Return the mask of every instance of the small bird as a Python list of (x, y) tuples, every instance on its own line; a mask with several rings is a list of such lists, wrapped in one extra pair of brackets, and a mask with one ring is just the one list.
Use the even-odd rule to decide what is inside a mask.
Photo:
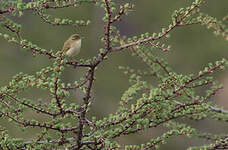
[(81, 39), (80, 35), (76, 34), (74, 34), (70, 36), (68, 40), (66, 40), (63, 47), (61, 51), (64, 53), (66, 53), (66, 56), (70, 57), (74, 57), (75, 56), (80, 52), (81, 44)]

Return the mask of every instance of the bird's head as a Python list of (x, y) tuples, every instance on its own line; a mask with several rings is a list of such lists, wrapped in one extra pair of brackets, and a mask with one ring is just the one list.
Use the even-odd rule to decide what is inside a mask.
[(72, 40), (80, 40), (81, 39), (79, 34), (74, 34), (69, 38)]

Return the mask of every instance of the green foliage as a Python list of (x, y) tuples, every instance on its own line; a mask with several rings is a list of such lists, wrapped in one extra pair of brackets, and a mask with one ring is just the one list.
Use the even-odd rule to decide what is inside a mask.
[[(118, 4), (113, 0), (67, 0), (61, 1), (57, 0), (53, 1), (47, 0), (35, 0), (31, 2), (23, 2), (22, 0), (10, 1), (1, 1), (0, 12), (1, 38), (31, 53), (35, 56), (39, 55), (43, 55), (52, 61), (51, 65), (44, 68), (31, 75), (22, 72), (15, 75), (9, 83), (9, 84), (0, 88), (0, 116), (23, 130), (28, 130), (29, 127), (42, 129), (40, 133), (34, 136), (34, 139), (29, 140), (11, 137), (8, 133), (6, 127), (0, 126), (0, 145), (2, 149), (98, 149), (124, 149), (128, 150), (147, 149), (159, 149), (161, 145), (166, 144), (167, 139), (177, 136), (183, 136), (207, 139), (212, 143), (201, 147), (191, 147), (188, 149), (212, 149), (221, 148), (226, 149), (228, 146), (227, 136), (207, 133), (203, 133), (188, 125), (180, 122), (180, 120), (192, 120), (196, 121), (209, 118), (219, 121), (227, 122), (228, 118), (228, 111), (213, 105), (209, 100), (223, 87), (213, 78), (213, 73), (217, 71), (226, 69), (228, 62), (225, 58), (210, 64), (196, 74), (188, 74), (184, 75), (176, 72), (159, 54), (171, 50), (171, 46), (165, 42), (170, 35), (172, 30), (180, 27), (199, 24), (213, 30), (215, 34), (221, 36), (227, 41), (228, 37), (226, 24), (227, 16), (221, 21), (202, 12), (200, 8), (208, 1), (204, 0), (196, 0), (188, 7), (175, 10), (170, 19), (170, 23), (159, 32), (155, 33), (145, 33), (138, 36), (130, 37), (122, 36), (119, 30), (113, 23), (121, 21), (123, 16), (131, 14), (134, 9), (134, 5), (132, 1)], [(47, 14), (47, 9), (57, 9), (71, 7), (79, 7), (84, 3), (88, 3), (104, 9), (104, 34), (101, 40), (103, 47), (99, 48), (99, 53), (93, 59), (77, 61), (69, 61), (65, 58), (65, 54), (60, 52), (55, 53), (51, 50), (44, 49), (33, 43), (28, 39), (24, 39), (21, 33), (22, 26), (14, 21), (11, 16), (18, 18), (22, 16), (24, 12), (30, 10), (40, 17), (43, 22), (57, 26), (66, 25), (75, 27), (82, 26), (86, 28), (90, 21), (82, 20), (72, 20), (68, 18), (58, 18)], [(94, 87), (94, 82), (96, 69), (107, 57), (108, 53), (125, 51), (125, 49), (129, 49), (133, 57), (139, 58), (146, 66), (144, 70), (139, 70), (126, 66), (119, 67), (129, 79), (130, 86), (123, 94), (121, 98), (116, 112), (103, 119), (99, 119), (93, 114), (91, 118), (87, 115), (90, 110), (93, 98), (91, 92)], [(141, 131), (145, 131), (160, 126), (164, 127), (168, 130), (160, 136), (151, 139), (145, 143), (140, 145), (121, 145), (116, 139), (125, 135), (137, 134)], [(62, 75), (65, 68), (70, 66), (86, 68), (86, 72), (82, 77), (80, 81), (76, 81), (72, 84), (63, 82)], [(19, 95), (24, 91), (28, 91), (32, 88), (42, 90), (47, 92), (47, 100), (41, 98), (36, 101)], [(73, 103), (69, 104), (68, 101), (71, 97), (70, 90), (81, 90), (83, 93), (82, 103)], [(47, 121), (43, 122), (36, 119), (27, 119), (25, 113), (30, 112), (35, 113), (38, 115), (47, 117)], [(197, 92), (202, 91), (200, 95)]]

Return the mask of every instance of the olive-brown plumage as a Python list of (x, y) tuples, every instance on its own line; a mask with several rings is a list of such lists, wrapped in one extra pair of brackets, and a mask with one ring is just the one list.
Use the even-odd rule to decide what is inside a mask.
[(70, 57), (74, 57), (75, 56), (80, 52), (81, 44), (81, 39), (79, 35), (78, 34), (74, 34), (70, 36), (68, 40), (64, 43), (62, 50), (63, 53), (66, 53), (66, 56)]

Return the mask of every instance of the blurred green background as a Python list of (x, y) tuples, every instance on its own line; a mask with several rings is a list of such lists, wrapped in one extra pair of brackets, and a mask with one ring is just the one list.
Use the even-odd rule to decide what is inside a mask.
[[(103, 47), (99, 39), (104, 35), (102, 18), (103, 16), (103, 10), (90, 4), (84, 4), (80, 7), (55, 10), (48, 10), (48, 14), (62, 18), (67, 17), (73, 20), (82, 19), (89, 19), (93, 22), (87, 27), (74, 28), (70, 26), (54, 26), (42, 22), (41, 18), (28, 10), (21, 18), (15, 18), (16, 22), (22, 24), (23, 37), (29, 40), (43, 48), (56, 51), (61, 49), (65, 40), (73, 33), (78, 33), (85, 37), (82, 46), (82, 50), (76, 59), (85, 58), (91, 58), (97, 54), (100, 47)], [(169, 62), (170, 66), (176, 71), (181, 74), (196, 73), (210, 62), (213, 62), (222, 58), (228, 59), (228, 44), (222, 37), (214, 35), (211, 31), (199, 25), (177, 28), (171, 32), (171, 38), (166, 42), (172, 45), (171, 51), (164, 53), (159, 51), (159, 55)], [(128, 51), (126, 50), (119, 52), (110, 54), (108, 60), (104, 61), (98, 68), (96, 75), (96, 79), (93, 92), (95, 99), (90, 113), (102, 118), (115, 111), (121, 96), (129, 85), (127, 77), (118, 69), (118, 66), (130, 66), (134, 68), (143, 68), (144, 66), (139, 59), (132, 57)], [(119, 29), (121, 34), (130, 37), (147, 32), (151, 33), (160, 31), (162, 27), (166, 27), (170, 22), (170, 16), (174, 10), (183, 7), (189, 6), (192, 1), (174, 0), (170, 1), (164, 0), (141, 0), (136, 2), (135, 11), (127, 17), (123, 17), (121, 22), (115, 24)], [(33, 57), (30, 53), (20, 49), (18, 46), (7, 43), (7, 41), (0, 39), (0, 86), (7, 85), (13, 75), (22, 72), (32, 74), (49, 65), (53, 62), (44, 56)], [(218, 0), (216, 1), (209, 1), (202, 7), (202, 11), (221, 20), (227, 13), (228, 0)], [(120, 139), (121, 143), (128, 144), (139, 144), (149, 140), (152, 137), (161, 135), (166, 129), (162, 128), (156, 128), (149, 131), (141, 132), (136, 135), (127, 136)], [(172, 149), (178, 150), (185, 149), (192, 145), (201, 145), (207, 141), (202, 140), (190, 139), (183, 137), (179, 137), (169, 140), (168, 144), (162, 147), (163, 150)], [(228, 130), (228, 128), (225, 124), (216, 122), (211, 120), (205, 120), (198, 122), (188, 122), (194, 127), (203, 131), (207, 131), (211, 133), (222, 133)], [(228, 109), (228, 71), (216, 75), (219, 81), (224, 83), (225, 87), (213, 100), (217, 104), (222, 106)], [(86, 69), (80, 68), (75, 69), (71, 68), (67, 68), (63, 76), (64, 81), (71, 82), (78, 80)], [(33, 137), (34, 129), (28, 132), (22, 133), (12, 125), (1, 119), (0, 124), (10, 128), (9, 132), (12, 136), (29, 138)], [(35, 98), (46, 98), (46, 92), (30, 89), (32, 90), (25, 93), (26, 97)], [(83, 95), (77, 91), (72, 93), (74, 98), (77, 100)], [(29, 118), (33, 118), (32, 114), (28, 114)], [(0, 32), (4, 32), (1, 28)]]

